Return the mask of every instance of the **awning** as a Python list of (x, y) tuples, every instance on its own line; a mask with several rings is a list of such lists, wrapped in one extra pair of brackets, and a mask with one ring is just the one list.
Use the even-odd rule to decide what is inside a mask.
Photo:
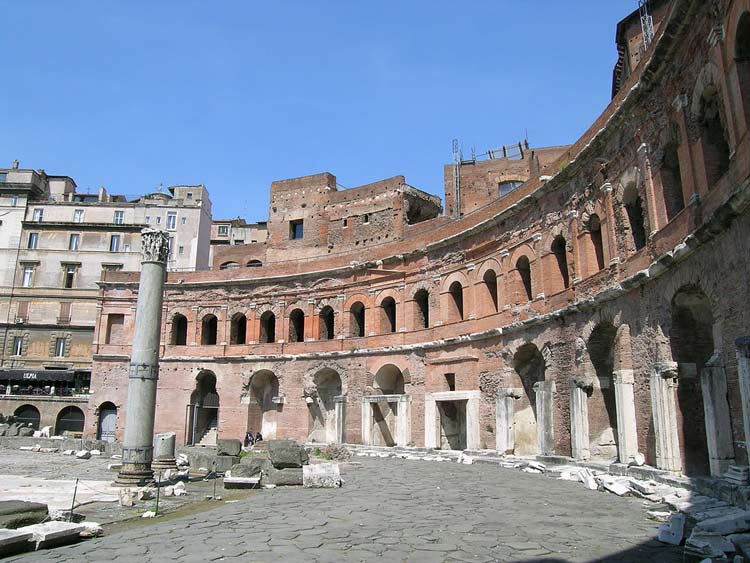
[(5, 381), (13, 381), (33, 383), (34, 382), (71, 382), (75, 380), (76, 370), (59, 370), (9, 369), (0, 369), (0, 382)]

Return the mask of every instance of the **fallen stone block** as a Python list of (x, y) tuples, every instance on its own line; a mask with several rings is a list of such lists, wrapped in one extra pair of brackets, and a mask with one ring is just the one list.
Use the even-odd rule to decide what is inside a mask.
[(31, 451), (33, 450), (33, 446), (22, 446), (18, 449), (21, 451)]
[(22, 501), (18, 500), (8, 500), (6, 501), (0, 501), (0, 528), (9, 528), (13, 529), (42, 522), (48, 515), (48, 506), (42, 503)]
[(744, 533), (742, 534), (733, 534), (728, 536), (727, 539), (732, 542), (735, 547), (735, 551), (740, 554), (744, 557), (750, 559), (750, 533)]
[(602, 485), (604, 489), (610, 492), (619, 496), (624, 496), (630, 494), (631, 491), (629, 487), (620, 481), (602, 481)]
[(322, 463), (318, 464), (307, 465), (303, 467), (303, 484), (305, 487), (318, 488), (334, 488), (341, 487), (342, 482), (338, 463)]
[(89, 538), (98, 537), (103, 535), (103, 529), (101, 525), (95, 522), (87, 522), (85, 521), (81, 523), (85, 529), (80, 532), (80, 538)]
[(70, 544), (81, 540), (80, 535), (86, 528), (82, 524), (56, 521), (52, 521), (20, 528), (19, 531), (28, 532), (32, 534), (31, 542), (35, 545), (36, 550)]
[(267, 442), (269, 458), (273, 467), (277, 469), (296, 468), (301, 468), (309, 462), (309, 456), (306, 450), (301, 446), (292, 440), (271, 440)]
[(225, 489), (255, 489), (260, 488), (261, 476), (253, 477), (236, 477), (232, 476), (230, 477), (224, 477), (223, 484)]
[(690, 516), (698, 523), (703, 521), (722, 517), (739, 516), (744, 512), (742, 509), (731, 506), (726, 506), (722, 507), (714, 508), (698, 512), (693, 512)]
[(52, 427), (50, 426), (45, 426), (40, 429), (41, 437), (48, 438), (49, 438), (52, 432)]
[(118, 493), (118, 497), (119, 505), (125, 507), (131, 507), (135, 505), (135, 501), (136, 497), (135, 493), (129, 488), (122, 488)]
[(635, 479), (630, 479), (629, 484), (630, 488), (636, 492), (642, 495), (654, 495), (656, 492), (656, 488), (655, 483), (649, 482), (640, 481)]
[(740, 512), (721, 517), (708, 519), (702, 521), (697, 524), (696, 528), (706, 532), (712, 532), (717, 534), (726, 535), (733, 534), (750, 530), (750, 511), (740, 511)]
[(99, 456), (101, 455), (101, 451), (100, 450), (92, 449), (94, 450), (90, 450), (90, 455), (93, 456)]
[(0, 557), (4, 557), (30, 551), (35, 545), (31, 543), (32, 537), (32, 533), (18, 530), (0, 529)]
[(77, 459), (90, 459), (91, 457), (91, 452), (87, 450), (79, 450), (81, 451), (77, 451), (75, 455)]
[(53, 447), (43, 447), (39, 450), (41, 454), (42, 453), (56, 453), (60, 452), (59, 448)]
[(266, 473), (263, 474), (261, 481), (264, 484), (271, 484), (279, 486), (288, 486), (303, 485), (303, 468), (290, 468), (278, 469), (271, 465)]
[(18, 429), (18, 436), (21, 437), (33, 437), (34, 433), (34, 429), (29, 427), (22, 427)]
[(147, 511), (143, 513), (141, 517), (144, 518), (154, 518), (156, 517), (156, 513), (153, 511)]
[(63, 453), (63, 455), (71, 455), (71, 456), (76, 454), (76, 451), (74, 450), (64, 450)]
[(242, 458), (240, 463), (232, 466), (231, 471), (231, 476), (244, 478), (259, 477), (263, 472), (267, 472), (271, 464), (270, 459), (246, 456), (245, 458)]
[(173, 492), (174, 496), (182, 496), (187, 495), (186, 487), (184, 482), (180, 481), (173, 486)]
[(150, 487), (145, 487), (138, 490), (136, 494), (137, 500), (142, 501), (150, 500), (154, 499), (156, 495), (154, 489)]
[(122, 463), (112, 463), (108, 464), (107, 469), (110, 471), (114, 471), (116, 472), (122, 469)]
[(661, 511), (651, 510), (647, 512), (649, 518), (658, 522), (667, 522), (672, 513), (667, 511)]
[(222, 456), (239, 456), (242, 449), (242, 444), (240, 440), (234, 439), (217, 439), (217, 455)]
[(685, 541), (685, 553), (700, 557), (707, 557), (712, 558), (719, 557), (723, 557), (725, 553), (731, 553), (735, 552), (735, 548), (732, 542), (720, 535), (702, 532), (698, 530), (694, 530), (690, 537)]
[(35, 438), (41, 438), (42, 436), (42, 435), (41, 431), (34, 431), (33, 436)]
[(659, 527), (657, 539), (661, 542), (673, 545), (680, 545), (684, 537), (686, 518), (684, 514), (679, 513), (671, 516), (667, 523), (663, 524)]
[(581, 468), (578, 472), (578, 476), (580, 480), (588, 490), (598, 490), (599, 485), (594, 476), (592, 472), (587, 468)]

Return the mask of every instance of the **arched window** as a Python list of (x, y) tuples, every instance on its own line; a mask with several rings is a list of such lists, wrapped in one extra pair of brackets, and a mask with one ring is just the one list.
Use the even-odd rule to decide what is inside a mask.
[(529, 259), (525, 255), (518, 258), (516, 265), (516, 270), (517, 270), (523, 292), (520, 296), (522, 301), (524, 296), (528, 302), (533, 299), (532, 286), (531, 268)]
[(381, 305), (382, 316), (381, 317), (381, 331), (385, 333), (393, 333), (397, 331), (396, 316), (396, 301), (391, 297), (387, 297), (382, 300)]
[(270, 311), (266, 311), (261, 315), (260, 322), (260, 343), (271, 343), (275, 342), (275, 328), (276, 322), (275, 315)]
[(220, 270), (238, 269), (241, 265), (239, 263), (230, 261), (231, 262), (226, 262), (221, 264), (220, 266)]
[(623, 204), (625, 208), (630, 228), (632, 240), (635, 250), (639, 250), (646, 245), (646, 233), (644, 225), (644, 219), (642, 199), (638, 193), (637, 188), (635, 183), (630, 183), (625, 189), (623, 193)]
[(735, 36), (735, 56), (741, 101), (739, 99), (739, 104), (743, 111), (745, 120), (745, 127), (750, 126), (750, 12), (744, 12), (739, 20)]
[(355, 302), (350, 309), (350, 336), (355, 337), (365, 337), (365, 306), (360, 302)]
[(604, 257), (603, 242), (601, 223), (599, 216), (594, 214), (590, 217), (588, 225), (591, 244), (593, 248), (597, 271), (603, 269), (605, 265)]
[(429, 305), (429, 295), (428, 291), (424, 289), (420, 289), (414, 294), (415, 316), (415, 326), (418, 328), (427, 328), (430, 326)]
[(459, 320), (463, 320), (464, 316), (463, 301), (463, 285), (458, 281), (454, 281), (449, 287), (449, 293), (451, 300), (453, 312), (449, 320), (454, 321)]
[(320, 312), (319, 316), (320, 326), (320, 340), (330, 340), (335, 337), (335, 333), (334, 318), (335, 318), (334, 311), (331, 306), (325, 306)]
[(551, 247), (551, 252), (555, 257), (562, 287), (565, 288), (569, 288), (569, 275), (567, 257), (567, 246), (565, 238), (559, 234), (553, 241)]
[(259, 260), (249, 260), (246, 265), (248, 267), (260, 267), (262, 266), (262, 262)]
[(230, 340), (230, 344), (246, 344), (247, 323), (247, 319), (245, 315), (241, 313), (237, 313), (231, 318)]
[(723, 108), (720, 89), (715, 85), (708, 85), (704, 89), (699, 102), (699, 108), (697, 119), (700, 127), (705, 169), (709, 190), (728, 172), (730, 150), (725, 129)]
[(305, 316), (302, 310), (298, 309), (294, 309), (290, 314), (289, 319), (289, 342), (304, 342), (304, 332)]
[(203, 317), (201, 328), (201, 345), (215, 345), (217, 342), (217, 332), (218, 324), (217, 317), (211, 313)]
[(484, 286), (493, 312), (497, 312), (499, 310), (498, 299), (498, 292), (497, 275), (495, 271), (489, 268), (484, 274), (483, 277)]
[[(664, 154), (661, 162), (660, 175), (664, 202), (667, 219), (670, 220), (681, 211), (685, 207), (681, 174), (678, 151), (678, 145), (675, 140), (666, 144), (663, 150)], [(673, 126), (674, 135), (679, 135), (677, 128)]]
[(186, 345), (187, 335), (187, 319), (184, 315), (177, 313), (172, 317), (172, 321), (170, 343), (172, 345)]
[(31, 424), (35, 430), (39, 430), (40, 424), (40, 412), (35, 406), (26, 404), (28, 405), (23, 405), (15, 410), (14, 414), (16, 421), (24, 425)]

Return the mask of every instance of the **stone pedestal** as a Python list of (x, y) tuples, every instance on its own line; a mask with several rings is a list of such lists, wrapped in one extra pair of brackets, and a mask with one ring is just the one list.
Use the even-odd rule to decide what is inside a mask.
[(651, 375), (651, 397), (654, 426), (656, 461), (657, 468), (669, 471), (678, 472), (682, 470), (682, 464), (679, 443), (676, 408), (677, 364), (673, 362), (667, 362), (655, 365)]
[(620, 463), (628, 464), (635, 459), (638, 449), (634, 387), (634, 379), (633, 370), (629, 369), (614, 370), (614, 383), (617, 419), (618, 447), (618, 456)]
[(154, 459), (152, 465), (153, 470), (164, 471), (168, 469), (177, 469), (175, 454), (175, 444), (176, 436), (174, 432), (167, 432), (154, 435)]
[(554, 381), (541, 381), (534, 384), (534, 388), (536, 397), (537, 427), (537, 441), (539, 453), (543, 455), (551, 455), (554, 451), (553, 414), (553, 402), (556, 389)]
[(589, 460), (591, 456), (590, 451), (589, 425), (588, 416), (588, 405), (587, 382), (574, 378), (570, 384), (570, 413), (571, 435), (571, 443), (572, 457), (577, 460)]
[(710, 470), (712, 476), (720, 476), (735, 462), (732, 432), (727, 394), (726, 372), (722, 362), (720, 354), (715, 354), (701, 373), (701, 382)]
[(335, 433), (336, 431), (335, 442), (341, 444), (345, 443), (345, 427), (346, 405), (346, 395), (341, 395), (334, 397)]
[(496, 398), (496, 449), (498, 453), (502, 455), (514, 453), (515, 447), (514, 416), (515, 410), (515, 401), (521, 398), (524, 390), (516, 388), (504, 388), (498, 390)]
[(143, 256), (139, 285), (129, 378), (124, 441), (122, 451), (122, 466), (114, 485), (127, 486), (141, 486), (153, 480), (153, 436), (159, 364), (158, 364), (165, 269), (168, 252), (168, 235), (164, 232), (151, 229), (143, 229), (141, 241)]

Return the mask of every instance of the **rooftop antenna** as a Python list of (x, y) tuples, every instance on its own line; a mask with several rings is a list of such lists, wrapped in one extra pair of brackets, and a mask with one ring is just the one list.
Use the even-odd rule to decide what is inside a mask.
[(163, 191), (163, 184), (160, 182), (157, 188), (157, 193), (162, 193)]
[(653, 19), (649, 10), (649, 0), (639, 0), (639, 12), (642, 30), (643, 40), (643, 50), (646, 51), (649, 47), (654, 37)]

